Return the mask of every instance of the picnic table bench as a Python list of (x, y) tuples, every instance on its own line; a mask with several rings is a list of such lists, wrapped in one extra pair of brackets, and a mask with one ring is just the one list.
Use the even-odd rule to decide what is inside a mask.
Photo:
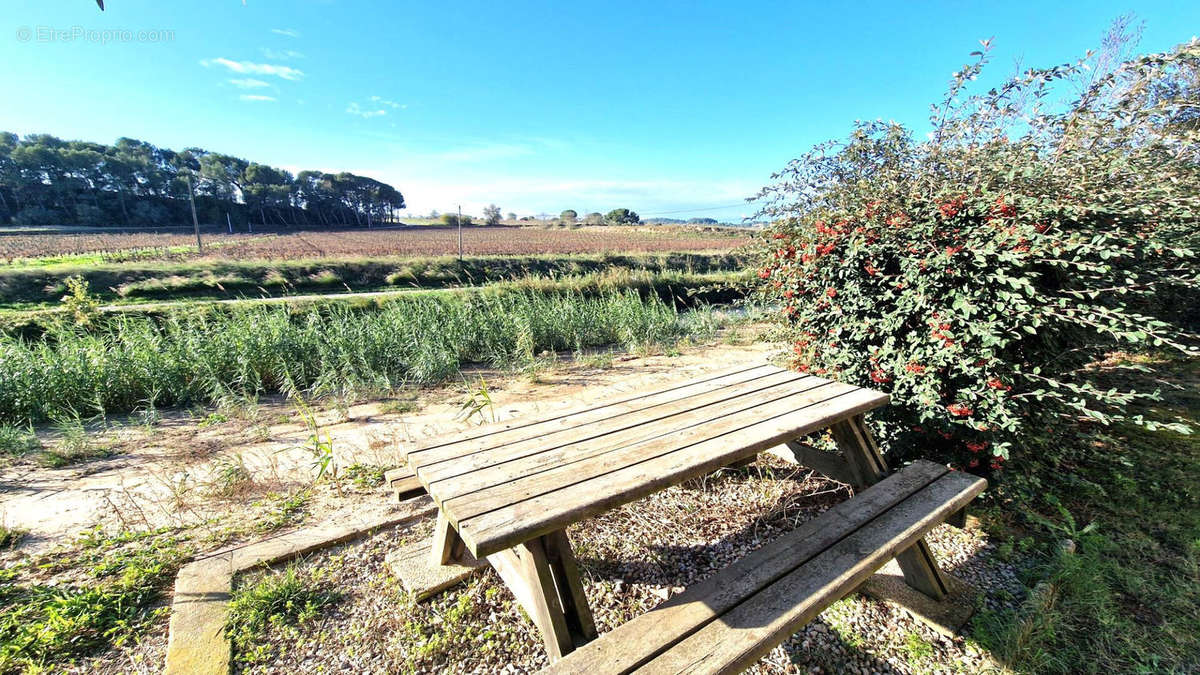
[[(834, 600), (851, 591), (882, 564), (895, 557), (909, 585), (936, 600), (946, 596), (947, 585), (922, 537), (926, 531), (961, 509), (985, 487), (984, 481), (923, 461), (892, 476), (863, 421), (863, 413), (888, 403), (887, 394), (763, 364), (746, 365), (656, 390), (546, 417), (467, 431), (411, 450), (405, 455), (409, 467), (439, 507), (428, 564), (449, 565), (473, 559), (490, 563), (540, 630), (551, 664), (586, 644), (588, 648), (558, 663), (564, 669), (623, 672), (645, 666), (657, 670), (660, 659), (706, 650), (732, 636), (732, 652), (713, 653), (690, 666), (707, 672), (747, 666)], [(565, 529), (576, 522), (769, 450), (863, 489), (879, 483), (655, 610), (598, 639)], [(832, 453), (801, 444), (801, 437), (829, 429), (841, 452)]]

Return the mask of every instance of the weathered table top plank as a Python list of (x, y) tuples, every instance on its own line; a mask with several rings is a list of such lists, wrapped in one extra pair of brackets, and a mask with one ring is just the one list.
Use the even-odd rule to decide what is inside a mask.
[(408, 453), (410, 465), (477, 558), (494, 553), (664, 488), (887, 403), (885, 394), (775, 367), (761, 366), (738, 369), (615, 402), (488, 432), (476, 431)]
[(486, 556), (486, 551), (501, 550), (530, 537), (560, 529), (570, 524), (753, 455), (793, 438), (825, 428), (834, 422), (879, 406), (887, 400), (873, 397), (871, 392), (861, 389), (836, 399), (820, 403), (807, 410), (752, 425), (731, 434), (716, 437), (583, 481), (467, 519), (457, 519), (452, 507), (445, 510), (470, 549)]
[[(489, 450), (431, 467), (423, 467), (423, 477), (432, 484), (445, 483), (437, 487), (439, 499), (446, 500), (492, 486), (503, 485), (514, 479), (531, 476), (612, 450), (674, 434), (736, 412), (769, 403), (790, 394), (798, 393), (829, 384), (816, 378), (805, 378), (795, 373), (781, 373), (754, 381), (754, 390), (745, 384), (657, 408), (653, 417), (615, 424), (603, 430), (593, 425), (576, 433), (557, 434)], [(714, 398), (719, 392), (724, 398)]]
[(593, 423), (602, 423), (707, 392), (717, 390), (778, 372), (778, 368), (765, 364), (741, 366), (655, 391), (635, 395), (615, 401), (583, 406), (548, 417), (531, 420), (520, 419), (471, 430), (441, 438), (433, 443), (417, 447), (407, 453), (406, 459), (411, 469), (470, 455), (476, 452), (526, 440), (546, 437), (551, 434), (574, 430)]
[[(595, 443), (571, 445), (551, 467), (522, 475), (508, 475), (483, 489), (444, 498), (441, 504), (461, 520), (573, 484), (670, 453), (706, 440), (718, 438), (743, 429), (761, 421), (802, 410), (812, 405), (855, 391), (854, 387), (833, 383), (808, 384), (787, 395), (773, 394), (777, 398), (768, 399), (761, 393), (739, 400), (739, 408), (696, 422), (686, 419), (675, 425), (673, 419), (661, 424), (650, 437), (628, 443), (616, 443), (611, 447)], [(793, 387), (776, 387), (771, 390), (789, 391)], [(489, 473), (495, 469), (486, 469), (480, 473)], [(692, 415), (680, 417), (696, 419)]]

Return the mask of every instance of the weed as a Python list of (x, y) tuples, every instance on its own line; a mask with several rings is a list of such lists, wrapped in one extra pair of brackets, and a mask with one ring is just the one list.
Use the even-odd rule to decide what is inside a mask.
[(311, 466), (314, 473), (314, 483), (318, 482), (327, 476), (333, 479), (335, 488), (340, 490), (340, 486), (337, 481), (338, 471), (332, 438), (327, 431), (323, 432), (318, 423), (314, 413), (311, 409), (301, 398), (297, 398), (297, 408), (309, 433), (307, 445), (303, 447), (312, 454)]
[(384, 482), (384, 468), (376, 465), (366, 465), (355, 463), (346, 468), (344, 475), (345, 478), (353, 482), (356, 487), (363, 490), (375, 488), (382, 486)]
[(734, 326), (725, 331), (721, 338), (721, 342), (726, 345), (733, 346), (738, 346), (746, 344), (749, 340), (744, 334), (742, 330), (738, 327)]
[(646, 340), (637, 342), (633, 345), (631, 350), (633, 354), (640, 358), (646, 358), (654, 355), (660, 352), (659, 345), (651, 341)]
[(200, 428), (206, 428), (215, 425), (225, 423), (229, 421), (229, 417), (219, 412), (214, 412), (209, 414), (196, 425)]
[(516, 327), (516, 333), (515, 346), (513, 351), (512, 360), (516, 365), (521, 366), (531, 363), (534, 359), (534, 352), (536, 345), (531, 325), (528, 320), (518, 319)]
[(557, 359), (551, 355), (546, 355), (537, 357), (521, 366), (518, 371), (531, 382), (536, 384), (545, 383), (544, 376), (553, 371), (554, 368), (557, 363)]
[(269, 440), (271, 437), (271, 429), (267, 424), (261, 423), (252, 424), (247, 431), (248, 435), (253, 439), (261, 442)]
[(160, 478), (160, 483), (166, 487), (170, 498), (170, 502), (176, 512), (183, 511), (189, 508), (190, 499), (196, 483), (188, 472), (179, 472), (169, 477)]
[(341, 284), (343, 279), (334, 271), (326, 269), (308, 276), (308, 281), (312, 284), (318, 286), (327, 286)]
[(98, 313), (100, 302), (89, 293), (89, 283), (81, 276), (72, 276), (63, 280), (68, 294), (62, 297), (61, 301), (72, 316), (77, 326), (86, 326), (90, 324)]
[(1026, 513), (1026, 517), (1049, 530), (1061, 534), (1071, 540), (1076, 540), (1097, 530), (1100, 523), (1092, 522), (1081, 528), (1077, 526), (1075, 518), (1054, 494), (1048, 494), (1045, 498), (1047, 502), (1055, 508), (1061, 518), (1061, 523), (1055, 522), (1033, 511)]
[(39, 570), (57, 572), (87, 569), (87, 574), (82, 578), (75, 574), (58, 582), (33, 582), (22, 578), (22, 568), (0, 571), (0, 671), (39, 670), (47, 663), (59, 663), (120, 644), (140, 634), (168, 610), (157, 606), (162, 590), (191, 551), (188, 544), (165, 529), (140, 532), (126, 532), (110, 537), (94, 531), (81, 538), (78, 550), (31, 566)]
[(0, 426), (0, 457), (6, 457), (15, 458), (30, 454), (41, 450), (43, 446), (31, 429), (25, 429), (7, 426)]
[(142, 427), (145, 432), (150, 433), (153, 431), (153, 427), (162, 421), (162, 415), (152, 401), (158, 396), (152, 396), (148, 398), (145, 406), (139, 410), (135, 411), (138, 425)]
[(258, 507), (267, 506), (265, 517), (257, 523), (257, 529), (261, 532), (269, 532), (291, 524), (297, 523), (303, 520), (306, 506), (311, 498), (311, 492), (308, 488), (286, 494), (272, 493), (267, 495), (265, 500), (258, 501), (251, 505)]
[(414, 412), (420, 408), (416, 398), (402, 398), (389, 400), (380, 405), (381, 412), (385, 414), (402, 414)]
[(241, 584), (234, 590), (230, 604), (226, 632), (233, 644), (237, 660), (243, 664), (252, 665), (269, 659), (273, 651), (261, 644), (262, 638), (269, 630), (285, 630), (311, 620), (320, 609), (338, 600), (339, 595), (329, 588), (320, 570), (302, 571), (294, 561), (280, 572), (268, 572), (245, 584)]
[(224, 392), (216, 398), (218, 411), (209, 416), (215, 415), (224, 422), (230, 419), (239, 419), (253, 422), (258, 420), (260, 416), (260, 408), (257, 393), (253, 391), (235, 391), (227, 387), (222, 383), (214, 383), (214, 387), (223, 388)]
[(577, 353), (576, 358), (577, 362), (588, 368), (602, 369), (606, 370), (612, 368), (614, 361), (614, 357), (612, 351), (604, 351), (588, 355), (581, 355)]
[(253, 482), (253, 476), (245, 464), (241, 453), (230, 456), (218, 456), (214, 461), (214, 476), (209, 490), (217, 496), (228, 497), (237, 495), (245, 491)]
[(0, 524), (0, 549), (11, 549), (16, 547), (29, 532), (23, 529)]
[(920, 670), (923, 662), (933, 657), (934, 653), (933, 646), (915, 631), (910, 631), (905, 637), (900, 649), (905, 655), (909, 665), (915, 670)]
[(487, 593), (486, 579), (475, 579), (459, 594), (444, 594), (430, 601), (413, 607), (411, 612), (413, 616), (402, 627), (405, 641), (412, 646), (408, 670), (419, 671), (428, 670), (429, 665), (444, 662), (447, 655), (457, 650), (476, 647), (488, 634), (486, 614), (481, 615), (482, 604), (477, 601), (478, 596)]
[(838, 637), (850, 652), (859, 651), (865, 645), (865, 641), (861, 634), (848, 619), (854, 614), (853, 599), (843, 599), (831, 605), (821, 614), (821, 618)]
[(40, 463), (51, 468), (58, 468), (89, 460), (111, 456), (112, 450), (108, 447), (99, 445), (88, 432), (81, 419), (75, 415), (54, 420), (52, 427), (58, 437), (52, 447), (44, 450), (39, 457)]
[(488, 420), (484, 413), (485, 409), (488, 413), (491, 422), (495, 422), (496, 418), (493, 404), (488, 389), (486, 381), (480, 376), (478, 387), (468, 395), (467, 399), (460, 408), (458, 418), (469, 421), (474, 417), (478, 417), (478, 424), (485, 424)]
[(76, 413), (121, 413), (145, 407), (218, 403), (222, 415), (233, 417), (232, 404), (252, 408), (257, 395), (276, 392), (313, 398), (359, 391), (391, 390), (415, 384), (441, 382), (456, 374), (464, 364), (476, 362), (505, 367), (527, 365), (538, 353), (613, 345), (636, 345), (649, 353), (693, 330), (707, 330), (704, 322), (690, 321), (672, 305), (632, 290), (606, 290), (589, 294), (553, 286), (520, 290), (486, 288), (470, 292), (399, 297), (378, 305), (354, 307), (346, 302), (301, 309), (284, 305), (233, 307), (207, 313), (170, 312), (160, 317), (114, 316), (86, 331), (56, 330), (37, 341), (0, 333), (0, 422), (22, 424), (48, 418), (69, 418)]

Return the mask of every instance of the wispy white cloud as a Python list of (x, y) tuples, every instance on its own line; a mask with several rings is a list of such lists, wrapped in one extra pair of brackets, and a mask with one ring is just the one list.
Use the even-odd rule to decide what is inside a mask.
[(300, 34), (298, 30), (287, 28), (288, 29), (274, 28), (270, 30), (272, 33), (288, 37), (295, 38), (299, 38)]
[(265, 58), (278, 61), (287, 60), (295, 60), (305, 58), (305, 54), (299, 51), (290, 49), (278, 50), (267, 47), (260, 47), (260, 51)]
[(248, 89), (263, 88), (271, 86), (268, 82), (262, 80), (251, 78), (236, 78), (228, 80), (230, 84), (242, 89)]
[(239, 96), (240, 100), (250, 102), (273, 102), (277, 100), (275, 97), (266, 95), (258, 95), (244, 94)]
[(346, 112), (353, 115), (368, 119), (387, 115), (389, 110), (400, 110), (408, 108), (407, 104), (402, 104), (376, 95), (369, 97), (365, 103), (360, 103), (356, 101), (352, 101), (347, 105)]
[(371, 96), (369, 100), (374, 103), (394, 109), (406, 109), (408, 104), (401, 104), (391, 100), (385, 99), (379, 96)]
[(250, 75), (276, 76), (288, 80), (295, 81), (301, 79), (304, 75), (303, 71), (289, 66), (274, 64), (259, 63), (247, 61), (238, 61), (221, 57), (212, 59), (205, 59), (200, 62), (204, 67), (222, 67), (239, 74)]
[(388, 113), (384, 108), (365, 108), (356, 102), (351, 102), (346, 109), (347, 113), (367, 119), (384, 116)]

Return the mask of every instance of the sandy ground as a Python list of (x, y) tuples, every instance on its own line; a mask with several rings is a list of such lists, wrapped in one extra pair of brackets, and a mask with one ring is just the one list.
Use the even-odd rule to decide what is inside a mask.
[[(294, 405), (277, 399), (223, 410), (167, 413), (151, 424), (131, 419), (117, 420), (91, 434), (92, 442), (111, 449), (112, 456), (54, 470), (26, 461), (0, 468), (0, 522), (29, 532), (22, 545), (29, 554), (46, 550), (94, 527), (135, 528), (190, 525), (227, 519), (254, 507), (258, 499), (311, 483), (314, 477), (312, 431)], [(487, 370), (468, 372), (454, 385), (413, 392), (413, 398), (323, 408), (314, 414), (321, 438), (331, 440), (337, 468), (344, 473), (354, 464), (388, 468), (400, 465), (402, 444), (413, 443), (478, 424), (581, 406), (613, 394), (629, 394), (664, 382), (768, 358), (775, 350), (768, 344), (726, 345), (700, 346), (677, 356), (615, 357), (610, 364), (559, 363), (533, 377)], [(352, 506), (355, 500), (378, 500), (379, 494), (321, 492), (319, 498), (306, 506), (310, 517)], [(483, 380), (492, 404), (469, 418), (460, 413), (464, 402), (477, 393)], [(49, 447), (59, 441), (47, 430), (38, 434)]]

